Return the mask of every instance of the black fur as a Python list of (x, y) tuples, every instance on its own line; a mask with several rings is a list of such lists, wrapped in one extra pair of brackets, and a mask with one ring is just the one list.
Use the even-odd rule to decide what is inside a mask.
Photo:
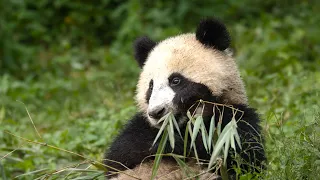
[(174, 77), (179, 77), (180, 79), (180, 84), (177, 86), (172, 87), (172, 88), (176, 95), (173, 100), (173, 104), (175, 104), (178, 108), (177, 112), (181, 114), (186, 114), (188, 109), (199, 99), (215, 102), (217, 101), (217, 97), (213, 96), (212, 97), (212, 93), (208, 87), (200, 83), (196, 83), (192, 81), (178, 73), (174, 73), (169, 76), (169, 81)]
[[(146, 118), (139, 112), (133, 119), (131, 119), (125, 128), (121, 133), (114, 141), (105, 156), (105, 158), (111, 160), (119, 162), (131, 169), (140, 164), (143, 159), (150, 155), (156, 154), (158, 143), (152, 148), (152, 144), (158, 131), (159, 130), (149, 126)], [(242, 120), (238, 122), (238, 132), (240, 136), (242, 144), (242, 150), (238, 149), (236, 150), (244, 160), (245, 164), (241, 165), (242, 169), (246, 172), (259, 171), (263, 168), (263, 161), (266, 160), (262, 143), (262, 139), (260, 135), (259, 118), (254, 109), (248, 107), (244, 105), (234, 105), (232, 106), (240, 110), (245, 111)], [(198, 154), (200, 159), (209, 160), (210, 158), (205, 149), (200, 139), (196, 141)], [(233, 115), (231, 109), (225, 107), (222, 122), (222, 129), (230, 121)], [(175, 148), (173, 153), (183, 155), (183, 142), (179, 136), (176, 136)], [(227, 167), (229, 170), (229, 174), (234, 174), (232, 167), (237, 165), (230, 154), (227, 161)], [(126, 168), (119, 164), (106, 160), (105, 159), (104, 164), (120, 170), (125, 170)], [(173, 152), (168, 143), (164, 153), (168, 153)], [(219, 119), (219, 112), (216, 108), (216, 124)], [(209, 118), (205, 118), (208, 131), (209, 129)], [(181, 132), (184, 133), (185, 126), (183, 126)], [(108, 169), (112, 172), (114, 169)], [(240, 114), (236, 115), (240, 117)]]
[(126, 168), (118, 164), (107, 160), (112, 160), (120, 162), (129, 168), (134, 168), (138, 164), (147, 156), (151, 154), (149, 150), (158, 131), (159, 130), (150, 126), (146, 118), (141, 114), (143, 113), (138, 113), (128, 122), (124, 129), (116, 139), (115, 139), (110, 147), (106, 156), (107, 159), (103, 162), (107, 165), (115, 168), (119, 170), (123, 170)]
[(226, 49), (230, 46), (230, 43), (231, 39), (229, 34), (225, 25), (219, 21), (215, 19), (205, 19), (200, 22), (196, 31), (196, 37), (198, 41), (207, 46), (212, 47), (221, 51), (225, 50)]
[[(120, 164), (113, 161), (119, 162), (131, 169), (140, 164), (147, 156), (156, 154), (158, 143), (152, 148), (152, 144), (159, 130), (151, 126), (142, 112), (136, 114), (128, 123), (124, 129), (114, 141), (105, 155), (106, 160), (103, 163), (114, 168), (109, 168), (110, 172), (117, 170), (121, 171), (127, 169)], [(259, 117), (255, 110), (245, 105), (237, 104), (233, 104), (233, 107), (238, 109), (244, 112), (242, 120), (237, 122), (238, 128), (238, 132), (240, 136), (242, 144), (242, 149), (237, 148), (237, 153), (241, 156), (245, 163), (240, 167), (245, 171), (260, 171), (260, 167), (264, 167), (262, 162), (266, 160), (263, 145), (263, 140), (260, 135)], [(186, 112), (196, 101), (200, 99), (212, 102), (220, 103), (220, 97), (213, 96), (211, 91), (203, 84), (193, 82), (184, 77), (181, 74), (175, 73), (168, 78), (169, 83), (175, 76), (180, 79), (179, 85), (175, 85), (171, 87), (175, 92), (177, 96), (173, 98), (173, 103), (178, 107), (175, 113), (176, 119), (181, 119), (186, 118)], [(196, 39), (206, 46), (214, 48), (222, 51), (229, 47), (230, 43), (230, 37), (225, 25), (214, 19), (208, 19), (201, 21), (196, 32)], [(135, 50), (135, 57), (140, 66), (143, 66), (150, 52), (157, 44), (145, 36), (136, 40), (134, 44)], [(220, 112), (223, 107), (216, 107), (206, 104), (204, 114), (205, 124), (208, 130), (212, 114), (214, 108), (216, 124), (220, 118)], [(206, 152), (200, 137), (196, 141), (197, 150), (200, 158), (206, 160), (210, 160), (210, 155)], [(222, 118), (222, 129), (233, 118), (233, 111), (225, 106)], [(178, 136), (175, 137), (175, 148), (173, 153), (183, 155), (183, 140)], [(230, 169), (236, 165), (231, 153), (227, 160), (227, 167)], [(148, 102), (152, 93), (151, 81), (149, 87), (146, 93), (146, 101)], [(164, 153), (172, 152), (168, 141)], [(181, 132), (184, 133), (186, 125), (181, 125)], [(240, 118), (241, 113), (236, 113), (236, 119)], [(234, 171), (230, 170), (229, 173), (234, 175)]]
[(153, 87), (153, 81), (152, 79), (149, 83), (149, 87), (146, 93), (146, 101), (148, 104), (152, 93)]
[(143, 66), (151, 50), (156, 46), (156, 42), (152, 41), (152, 40), (145, 36), (144, 36), (135, 40), (134, 45), (134, 50), (135, 48), (134, 55), (134, 56), (138, 63), (140, 67), (144, 67)]
[[(140, 163), (146, 157), (153, 154), (156, 154), (158, 143), (152, 148), (152, 144), (158, 132), (158, 129), (151, 127), (146, 118), (139, 112), (132, 120), (130, 120), (126, 127), (114, 141), (105, 157), (108, 159), (120, 162), (129, 168), (133, 168)], [(263, 141), (260, 134), (259, 118), (255, 110), (244, 105), (238, 104), (234, 104), (233, 107), (245, 112), (241, 119), (243, 120), (238, 122), (238, 130), (242, 143), (242, 151), (238, 147), (237, 151), (243, 159), (248, 165), (245, 164), (241, 166), (245, 171), (259, 171), (263, 161), (266, 159), (262, 145)], [(197, 100), (202, 99), (207, 101), (220, 103), (218, 97), (213, 96), (209, 89), (203, 84), (192, 82), (178, 73), (174, 73), (168, 78), (179, 77), (180, 79), (180, 85), (172, 88), (177, 94), (173, 101), (178, 107), (178, 114), (175, 114), (176, 118), (180, 120), (183, 115), (185, 117), (187, 111), (192, 104), (196, 103)], [(233, 112), (230, 108), (217, 106), (215, 108), (215, 119), (217, 124), (220, 117), (220, 111), (224, 110), (222, 124), (223, 129), (227, 123), (229, 123), (233, 116)], [(210, 155), (206, 152), (200, 137), (196, 144), (200, 160), (201, 159), (210, 160)], [(204, 114), (204, 118), (207, 129), (209, 129), (213, 106), (207, 103)], [(175, 148), (173, 153), (183, 155), (183, 140), (178, 136), (176, 136)], [(117, 163), (111, 162), (106, 160), (105, 164), (113, 167), (119, 170), (125, 170), (124, 167)], [(227, 167), (230, 168), (236, 164), (231, 155), (227, 160)], [(165, 153), (173, 152), (168, 142)], [(181, 132), (185, 133), (185, 123), (181, 128)], [(242, 115), (241, 113), (237, 113), (235, 118), (238, 119)], [(230, 170), (230, 174), (234, 174), (234, 171)]]

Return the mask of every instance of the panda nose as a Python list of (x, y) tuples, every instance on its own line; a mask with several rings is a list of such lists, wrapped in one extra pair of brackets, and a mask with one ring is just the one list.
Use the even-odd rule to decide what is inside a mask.
[(148, 114), (150, 117), (158, 120), (165, 115), (165, 109), (164, 107), (161, 107), (157, 108), (153, 110), (148, 112)]

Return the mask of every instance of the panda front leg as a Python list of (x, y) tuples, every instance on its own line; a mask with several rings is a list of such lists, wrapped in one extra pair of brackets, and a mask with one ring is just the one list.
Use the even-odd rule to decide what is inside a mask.
[[(154, 140), (159, 130), (159, 129), (150, 126), (147, 120), (142, 113), (138, 113), (129, 121), (121, 133), (115, 139), (112, 143), (110, 147), (107, 151), (105, 155), (104, 163), (109, 171), (107, 174), (111, 176), (116, 172), (134, 168), (138, 165), (140, 165), (143, 160), (149, 160), (145, 157), (156, 154), (158, 146), (157, 142), (153, 147), (152, 145)], [(182, 155), (183, 153), (183, 142), (181, 138), (177, 136), (174, 150), (172, 150), (168, 142), (165, 149), (163, 153), (172, 153)], [(171, 162), (174, 158), (170, 158)]]
[(127, 169), (127, 168), (131, 169), (142, 162), (147, 156), (151, 155), (150, 148), (156, 135), (158, 130), (150, 127), (144, 116), (140, 113), (138, 113), (129, 121), (121, 133), (116, 137), (107, 151), (105, 155), (104, 163), (109, 171), (108, 173), (109, 175), (118, 171), (122, 171)]

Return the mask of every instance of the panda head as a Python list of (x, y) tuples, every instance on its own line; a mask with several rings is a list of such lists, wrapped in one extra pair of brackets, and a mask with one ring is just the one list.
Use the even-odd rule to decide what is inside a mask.
[(140, 109), (147, 118), (151, 125), (157, 127), (157, 121), (164, 115), (171, 110), (181, 125), (186, 119), (186, 113), (189, 108), (200, 99), (213, 102), (218, 102), (226, 104), (247, 104), (247, 99), (243, 83), (236, 65), (235, 61), (227, 51), (230, 44), (230, 37), (225, 25), (215, 19), (205, 19), (200, 22), (195, 33), (184, 34), (169, 38), (157, 43), (146, 37), (137, 38), (134, 45), (135, 51), (135, 57), (142, 70), (137, 87), (137, 91), (136, 100)]

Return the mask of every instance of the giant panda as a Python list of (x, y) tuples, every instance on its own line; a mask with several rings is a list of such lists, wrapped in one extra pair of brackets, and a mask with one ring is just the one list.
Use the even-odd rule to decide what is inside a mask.
[[(187, 120), (187, 110), (200, 99), (207, 101), (228, 105), (244, 112), (241, 116), (235, 115), (243, 120), (237, 122), (238, 130), (242, 144), (242, 149), (237, 147), (237, 151), (244, 163), (239, 166), (245, 172), (259, 171), (264, 168), (265, 156), (259, 123), (259, 117), (255, 110), (249, 107), (245, 89), (235, 61), (228, 50), (230, 45), (230, 36), (225, 25), (217, 19), (207, 18), (200, 22), (195, 33), (183, 34), (168, 38), (159, 42), (155, 42), (145, 36), (137, 39), (134, 44), (135, 58), (142, 69), (137, 86), (136, 99), (139, 111), (127, 124), (122, 132), (115, 139), (105, 154), (104, 164), (110, 168), (109, 175), (115, 179), (131, 179), (127, 174), (137, 175), (142, 179), (150, 179), (153, 159), (147, 156), (156, 154), (158, 144), (151, 146), (159, 130), (158, 120), (169, 112), (173, 112), (183, 133), (185, 128)], [(173, 158), (167, 157), (162, 160), (158, 173), (157, 178), (166, 177), (162, 179), (183, 179), (184, 177)], [(183, 155), (183, 140), (177, 136), (174, 151), (168, 143), (164, 152)], [(231, 109), (225, 108), (223, 116), (215, 112), (216, 122), (222, 117), (222, 129), (232, 118), (233, 114)], [(209, 160), (210, 156), (204, 148), (201, 140), (197, 140), (196, 145), (200, 159)], [(235, 177), (234, 166), (239, 167), (233, 156), (228, 156), (227, 166), (230, 177)], [(211, 117), (213, 115), (212, 106), (204, 106), (205, 124), (208, 129)], [(195, 162), (189, 161), (188, 166), (198, 172), (203, 172)], [(200, 179), (216, 178), (211, 172), (204, 173)], [(114, 173), (114, 169), (125, 171), (125, 175)]]

